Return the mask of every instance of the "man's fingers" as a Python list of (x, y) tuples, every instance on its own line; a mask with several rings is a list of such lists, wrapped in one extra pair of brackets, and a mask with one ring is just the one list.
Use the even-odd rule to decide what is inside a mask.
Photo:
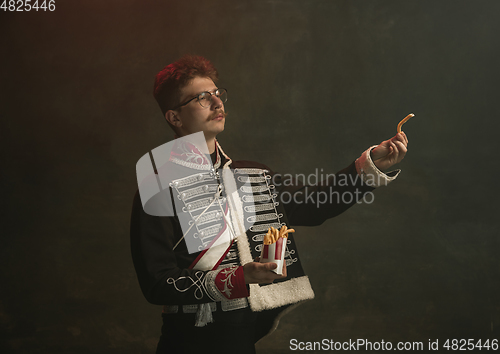
[(273, 270), (277, 268), (277, 264), (269, 262), (270, 263), (264, 263), (264, 267), (268, 270)]
[(277, 264), (273, 263), (265, 263), (263, 269), (265, 272), (262, 279), (263, 283), (272, 283), (274, 280), (282, 278), (286, 276), (287, 275), (279, 275), (271, 271), (277, 268)]
[[(283, 275), (279, 275), (273, 272), (269, 275), (274, 279), (282, 278), (287, 276), (285, 263), (284, 263), (282, 271)], [(264, 263), (265, 269), (263, 269), (267, 272), (277, 269), (277, 264), (275, 263), (270, 262), (268, 263)]]
[(404, 133), (398, 133), (391, 139), (390, 140), (390, 141), (395, 142), (401, 142), (405, 145), (407, 145), (407, 139), (405, 135), (402, 134)]
[(407, 147), (406, 146), (403, 142), (399, 141), (395, 141), (397, 142), (393, 142), (398, 146), (398, 150), (401, 152), (405, 152), (407, 151)]
[(271, 283), (275, 280), (284, 277), (271, 271), (278, 266), (274, 263), (263, 263), (249, 262), (243, 266), (244, 270), (245, 282), (247, 284), (258, 283), (260, 284)]
[(395, 143), (398, 147), (398, 153), (397, 160), (395, 161), (399, 162), (403, 159), (407, 151), (407, 149), (405, 145), (401, 142), (399, 141)]
[(398, 160), (398, 157), (399, 153), (398, 149), (396, 145), (393, 141), (390, 141), (390, 144), (392, 148), (392, 153), (396, 161)]
[(402, 134), (405, 140), (406, 144), (407, 146), (408, 144), (408, 139), (405, 133), (404, 132), (400, 133)]

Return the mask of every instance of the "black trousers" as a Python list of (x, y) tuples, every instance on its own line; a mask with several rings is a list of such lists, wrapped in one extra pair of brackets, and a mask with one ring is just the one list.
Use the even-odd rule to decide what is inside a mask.
[(163, 319), (162, 334), (159, 341), (156, 354), (183, 354), (216, 352), (220, 354), (228, 353), (249, 354), (255, 354), (255, 343), (269, 332), (275, 318), (283, 308), (274, 309), (269, 311), (253, 312), (248, 308), (225, 312), (218, 306), (216, 311), (212, 313), (214, 321), (203, 327), (195, 327), (195, 314), (178, 313), (174, 314), (162, 314)]

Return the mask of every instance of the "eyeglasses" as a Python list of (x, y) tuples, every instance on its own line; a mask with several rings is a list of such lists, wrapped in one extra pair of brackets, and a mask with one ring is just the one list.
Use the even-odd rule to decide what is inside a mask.
[(172, 108), (172, 110), (174, 110), (181, 107), (186, 105), (191, 102), (191, 101), (196, 99), (200, 105), (204, 108), (206, 108), (210, 107), (212, 103), (212, 99), (214, 95), (217, 97), (224, 103), (227, 101), (227, 90), (223, 88), (219, 88), (211, 92), (210, 91), (206, 91), (201, 93), (182, 104), (180, 104)]

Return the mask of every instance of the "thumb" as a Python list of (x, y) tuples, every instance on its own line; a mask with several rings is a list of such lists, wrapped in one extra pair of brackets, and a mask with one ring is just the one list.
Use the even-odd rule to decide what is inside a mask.
[(272, 270), (277, 268), (277, 264), (269, 262), (270, 263), (265, 263), (264, 265), (267, 270)]

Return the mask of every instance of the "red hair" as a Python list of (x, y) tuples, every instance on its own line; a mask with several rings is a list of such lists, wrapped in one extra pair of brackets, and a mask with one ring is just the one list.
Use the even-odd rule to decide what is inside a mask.
[(156, 76), (154, 87), (154, 96), (160, 107), (164, 116), (169, 109), (181, 103), (180, 100), (181, 89), (196, 77), (204, 77), (212, 79), (215, 83), (218, 79), (218, 74), (216, 69), (212, 63), (204, 57), (191, 55), (185, 55), (185, 56), (163, 68)]

